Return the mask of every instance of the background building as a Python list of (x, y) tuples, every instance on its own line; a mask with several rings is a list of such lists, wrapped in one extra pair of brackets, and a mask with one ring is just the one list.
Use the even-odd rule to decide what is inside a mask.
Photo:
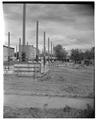
[[(3, 61), (8, 61), (8, 46), (3, 45)], [(10, 47), (9, 51), (10, 49), (10, 60), (13, 56), (14, 58), (14, 48)]]

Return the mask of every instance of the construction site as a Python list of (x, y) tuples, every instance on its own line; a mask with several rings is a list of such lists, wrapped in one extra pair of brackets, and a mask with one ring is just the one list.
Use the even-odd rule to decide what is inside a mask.
[[(42, 34), (43, 38), (43, 50), (42, 55), (39, 49), (39, 42), (40, 24), (39, 20), (35, 21), (35, 25), (36, 29), (35, 34), (36, 36), (35, 45), (31, 44), (28, 43), (26, 39), (26, 20), (27, 20), (26, 16), (27, 16), (26, 12), (28, 8), (27, 7), (27, 3), (22, 3), (24, 4), (21, 4), (23, 9), (22, 24), (23, 27), (22, 32), (22, 38), (21, 40), (21, 36), (18, 41), (18, 45), (15, 50), (11, 45), (11, 33), (9, 30), (7, 36), (8, 40), (7, 43), (8, 46), (3, 45), (3, 49), (4, 55), (3, 54), (4, 82), (4, 103), (3, 108), (4, 106), (3, 117), (6, 118), (94, 118), (95, 116), (95, 84), (94, 86), (95, 78), (95, 66), (93, 63), (88, 65), (81, 63), (76, 63), (74, 62), (68, 57), (62, 61), (58, 60), (56, 56), (54, 47), (54, 43), (50, 38), (50, 36), (47, 36), (47, 32), (44, 31)], [(16, 52), (15, 57), (14, 56), (14, 52), (15, 54)], [(18, 46), (18, 50), (17, 49)]]

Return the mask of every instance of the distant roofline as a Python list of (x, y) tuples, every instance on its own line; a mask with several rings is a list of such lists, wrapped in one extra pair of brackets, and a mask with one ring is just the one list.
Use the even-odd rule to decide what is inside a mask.
[[(3, 47), (7, 47), (8, 49), (8, 46), (4, 45), (3, 46)], [(11, 47), (9, 48), (13, 49), (15, 48)]]

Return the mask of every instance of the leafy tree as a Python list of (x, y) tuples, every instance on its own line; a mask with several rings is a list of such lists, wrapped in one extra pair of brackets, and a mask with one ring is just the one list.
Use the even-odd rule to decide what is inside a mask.
[(89, 59), (88, 60), (96, 58), (95, 57), (95, 47), (92, 47), (91, 50), (86, 50), (84, 56), (85, 54), (85, 59)]
[(65, 49), (63, 49), (62, 45), (58, 44), (60, 45), (57, 45), (55, 48), (54, 46), (54, 50), (55, 56), (56, 56), (58, 60), (62, 60), (66, 59), (67, 53)]
[(82, 50), (76, 49), (72, 49), (71, 51), (71, 55), (70, 57), (76, 64), (79, 60), (81, 63), (81, 60), (87, 60), (85, 59), (89, 60), (94, 59), (95, 49), (94, 47), (89, 50), (87, 50), (84, 52), (80, 51)]
[(71, 54), (70, 58), (76, 63), (79, 61), (83, 60), (84, 56), (84, 54), (81, 50), (77, 49), (73, 49), (71, 50)]
[(91, 59), (94, 59), (95, 57), (95, 47), (92, 47), (90, 53), (91, 51)]

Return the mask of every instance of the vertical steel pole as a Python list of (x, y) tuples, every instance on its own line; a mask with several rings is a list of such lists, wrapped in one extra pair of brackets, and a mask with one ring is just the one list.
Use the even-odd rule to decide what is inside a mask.
[(25, 44), (25, 29), (26, 25), (25, 27), (26, 17), (26, 4), (23, 4), (23, 47)]
[(48, 36), (48, 38), (48, 63), (49, 61), (49, 48), (50, 40)]
[(17, 58), (17, 44), (16, 46), (16, 60)]
[(36, 60), (38, 63), (38, 28), (39, 22), (37, 20), (36, 25)]
[[(54, 43), (52, 46), (52, 59), (54, 63)], [(55, 65), (53, 62), (53, 69)]]
[(52, 61), (52, 41), (51, 43), (51, 63)]
[(9, 70), (10, 60), (10, 32), (8, 32), (8, 68)]
[(23, 44), (22, 55), (23, 53), (22, 57), (23, 57), (22, 61), (25, 61), (26, 58), (25, 53), (24, 46), (25, 48), (25, 39), (26, 35), (25, 37), (26, 31), (26, 27), (25, 22), (26, 24), (26, 4), (23, 4)]
[(43, 63), (45, 67), (45, 61), (46, 63), (45, 58), (45, 31), (44, 34), (44, 63)]
[(21, 38), (19, 38), (19, 62), (21, 62)]

